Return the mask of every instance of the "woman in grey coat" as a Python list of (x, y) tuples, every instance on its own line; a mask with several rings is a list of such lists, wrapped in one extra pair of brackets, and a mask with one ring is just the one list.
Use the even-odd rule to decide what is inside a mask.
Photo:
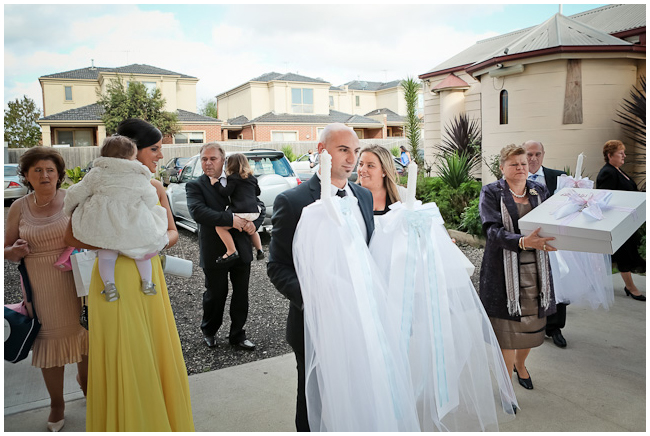
[(533, 389), (532, 380), (525, 366), (525, 361), (531, 349), (543, 344), (547, 316), (556, 312), (555, 299), (547, 251), (557, 251), (547, 243), (555, 238), (543, 238), (538, 235), (539, 228), (528, 235), (522, 235), (517, 224), (519, 219), (550, 196), (545, 186), (527, 179), (528, 167), (525, 151), (521, 146), (509, 145), (502, 149), (500, 155), (500, 167), (504, 178), (482, 187), (479, 206), (483, 229), (487, 239), (480, 274), (480, 297), (494, 330), (510, 375), (513, 369), (518, 373), (519, 383), (527, 389)]

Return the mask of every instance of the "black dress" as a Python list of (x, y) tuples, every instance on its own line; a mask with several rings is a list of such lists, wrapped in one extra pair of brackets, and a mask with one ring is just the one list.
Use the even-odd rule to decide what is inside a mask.
[[(645, 273), (645, 262), (638, 252), (638, 248), (640, 244), (640, 237), (637, 231), (612, 255), (612, 261), (616, 263), (617, 267), (620, 272), (624, 272)], [(607, 162), (600, 171), (597, 177), (596, 186), (599, 189), (634, 191), (638, 191), (637, 184), (626, 174)]]

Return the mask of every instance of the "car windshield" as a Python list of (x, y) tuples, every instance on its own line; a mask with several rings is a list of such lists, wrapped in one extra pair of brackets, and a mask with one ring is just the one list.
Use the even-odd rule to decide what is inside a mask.
[(15, 176), (18, 174), (17, 170), (17, 166), (5, 166), (4, 169), (4, 176)]
[(177, 158), (177, 165), (180, 167), (182, 167), (187, 164), (187, 162), (192, 158), (190, 157), (179, 157), (181, 158)]
[(287, 160), (280, 155), (275, 156), (256, 156), (248, 158), (249, 164), (254, 173), (254, 176), (258, 177), (263, 175), (272, 174), (276, 174), (285, 177), (292, 175), (293, 171)]

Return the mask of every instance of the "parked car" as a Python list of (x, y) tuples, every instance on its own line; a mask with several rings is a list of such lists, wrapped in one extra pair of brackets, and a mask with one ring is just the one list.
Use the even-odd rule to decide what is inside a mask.
[(27, 194), (28, 191), (26, 186), (22, 184), (19, 178), (18, 173), (18, 164), (4, 164), (4, 197), (5, 201), (9, 200), (10, 201), (19, 198)]
[[(241, 153), (248, 157), (249, 164), (259, 184), (261, 192), (260, 199), (266, 205), (266, 217), (258, 231), (268, 231), (272, 228), (271, 219), (273, 212), (273, 204), (276, 196), (285, 190), (296, 186), (301, 183), (300, 179), (296, 176), (283, 152), (274, 150), (252, 150)], [(171, 182), (167, 189), (167, 193), (172, 213), (176, 220), (177, 225), (194, 232), (199, 228), (188, 211), (185, 187), (186, 183), (199, 177), (203, 174), (199, 155), (194, 155), (184, 166), (179, 176), (170, 178)], [(234, 152), (228, 152), (226, 158)]]
[(163, 170), (162, 175), (162, 181), (165, 186), (169, 185), (171, 176), (177, 176), (183, 168), (191, 158), (189, 157), (175, 157), (166, 162), (168, 163), (164, 165), (160, 168)]
[[(309, 171), (297, 172), (301, 182), (307, 181), (319, 168), (319, 164), (317, 164)], [(396, 170), (399, 176), (403, 176), (407, 174), (407, 170), (405, 166), (401, 162), (399, 158), (394, 157), (393, 159)], [(348, 179), (351, 182), (356, 182), (358, 177), (357, 171), (358, 161), (352, 173)]]
[(297, 159), (293, 162), (290, 163), (294, 171), (298, 174), (309, 174), (309, 173), (313, 174), (319, 162), (319, 155), (317, 152), (315, 155), (315, 163), (314, 167), (311, 167), (309, 158), (310, 154), (304, 154)]

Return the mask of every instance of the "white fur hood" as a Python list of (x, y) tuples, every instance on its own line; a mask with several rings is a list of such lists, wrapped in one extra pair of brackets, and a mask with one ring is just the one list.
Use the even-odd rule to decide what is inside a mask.
[(144, 165), (137, 160), (130, 160), (118, 158), (106, 157), (98, 157), (93, 162), (93, 167), (96, 167), (108, 169), (113, 173), (129, 173), (142, 174), (150, 178), (152, 175), (151, 171)]

